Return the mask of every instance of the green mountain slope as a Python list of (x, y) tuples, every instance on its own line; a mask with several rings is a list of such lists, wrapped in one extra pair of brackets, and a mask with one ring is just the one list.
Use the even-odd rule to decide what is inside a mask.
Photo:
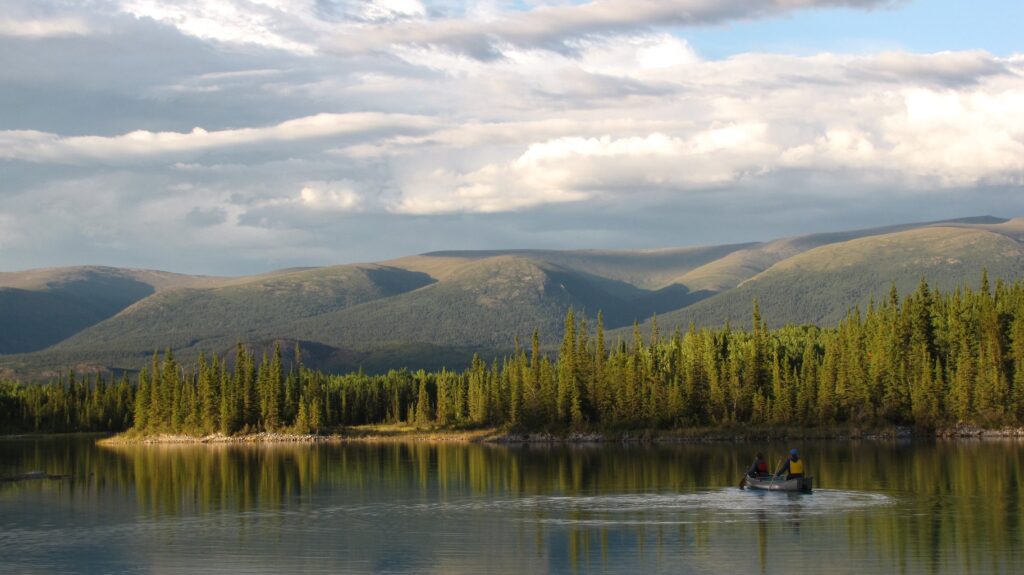
[(208, 284), (220, 279), (142, 270), (133, 270), (90, 266), (86, 267), (57, 268), (0, 274), (0, 354), (19, 353), (39, 350), (63, 340), (86, 328), (114, 315), (130, 305), (161, 290), (184, 286)]
[[(748, 243), (717, 246), (704, 246), (681, 248), (622, 250), (504, 250), (432, 252), (416, 258), (398, 261), (414, 266), (417, 260), (427, 265), (426, 260), (437, 258), (451, 266), (466, 262), (502, 256), (517, 256), (555, 265), (563, 269), (591, 276), (606, 278), (644, 289), (655, 290), (674, 284), (679, 276), (739, 251), (755, 247), (761, 244)], [(440, 266), (433, 265), (434, 272), (441, 272)]]
[(129, 362), (167, 347), (188, 352), (193, 349), (222, 351), (240, 340), (246, 341), (272, 334), (276, 326), (304, 317), (320, 315), (376, 299), (387, 297), (423, 286), (433, 281), (426, 274), (370, 264), (312, 269), (281, 273), (212, 288), (189, 288), (168, 290), (141, 301), (123, 310), (116, 316), (81, 332), (42, 353), (53, 363), (75, 358), (90, 358), (113, 362)]
[(581, 273), (530, 257), (500, 255), (475, 261), (462, 267), (438, 283), (391, 298), (305, 319), (288, 326), (284, 330), (290, 337), (319, 341), (340, 347), (363, 348), (386, 344), (412, 343), (492, 349), (507, 349), (516, 334), (526, 339), (534, 329), (539, 329), (548, 343), (560, 337), (562, 319), (568, 309), (573, 308), (595, 320), (598, 310), (604, 310), (606, 325), (622, 325), (655, 312), (681, 307), (702, 296), (677, 289), (657, 291), (644, 290), (623, 282)]
[(434, 273), (440, 281), (422, 271), (375, 265), (342, 266), (275, 275), (267, 279), (212, 288), (170, 290), (142, 300), (113, 317), (31, 357), (8, 359), (50, 366), (87, 361), (126, 367), (139, 364), (154, 350), (170, 346), (186, 359), (202, 350), (225, 353), (238, 340), (267, 344), (277, 340), (302, 342), (310, 351), (310, 363), (335, 369), (380, 368), (409, 364), (431, 367), (465, 363), (475, 351), (488, 354), (509, 349), (515, 334), (527, 338), (534, 329), (540, 329), (548, 345), (560, 337), (563, 315), (572, 307), (594, 320), (598, 310), (605, 310), (606, 325), (613, 327), (688, 305), (711, 293), (691, 293), (680, 285), (649, 291), (625, 282), (564, 268), (541, 259), (516, 255), (427, 255), (388, 262)]
[(1004, 220), (988, 217), (979, 217), (940, 222), (908, 224), (839, 232), (821, 233), (780, 239), (750, 246), (736, 251), (689, 271), (674, 279), (674, 283), (684, 285), (693, 291), (705, 290), (715, 292), (722, 292), (736, 287), (779, 262), (821, 246), (845, 242), (857, 239), (938, 225), (953, 225), (974, 228), (980, 227), (1005, 227)]
[(735, 288), (688, 307), (659, 317), (659, 326), (686, 326), (691, 321), (703, 325), (719, 325), (727, 321), (745, 325), (750, 319), (752, 301), (757, 298), (764, 318), (773, 326), (794, 323), (836, 324), (853, 306), (866, 306), (872, 296), (885, 297), (894, 282), (902, 294), (914, 290), (922, 277), (938, 288), (951, 289), (966, 283), (976, 286), (984, 268), (994, 278), (1014, 279), (1024, 273), (1024, 246), (1011, 235), (979, 227), (927, 227), (822, 246), (783, 260)]
[(287, 270), (241, 278), (209, 278), (108, 268), (81, 268), (0, 274), (0, 352), (34, 351), (0, 357), (0, 368), (22, 372), (92, 364), (103, 367), (138, 368), (155, 349), (173, 348), (186, 359), (202, 350), (225, 354), (239, 340), (259, 345), (303, 343), (311, 365), (331, 369), (459, 366), (475, 352), (498, 354), (508, 350), (515, 335), (525, 340), (535, 328), (541, 330), (545, 346), (554, 346), (561, 337), (564, 313), (572, 307), (592, 321), (600, 309), (612, 334), (627, 337), (630, 324), (658, 315), (662, 329), (696, 323), (748, 322), (752, 299), (760, 300), (764, 317), (773, 325), (788, 323), (835, 323), (851, 306), (864, 305), (872, 294), (885, 294), (894, 280), (902, 291), (913, 289), (922, 276), (943, 289), (978, 280), (983, 267), (994, 277), (1013, 279), (1024, 271), (1024, 220), (971, 219), (792, 237), (763, 243), (656, 250), (526, 250), (437, 252), (379, 263)]

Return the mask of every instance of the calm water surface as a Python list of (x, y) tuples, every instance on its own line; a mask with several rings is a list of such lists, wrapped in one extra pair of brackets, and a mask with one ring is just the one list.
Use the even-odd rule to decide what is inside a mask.
[(1024, 444), (1011, 441), (915, 443), (799, 443), (819, 489), (809, 495), (739, 491), (735, 486), (753, 451), (763, 450), (774, 462), (789, 445), (747, 444), (647, 446), (500, 447), (483, 445), (367, 444), (339, 445), (96, 447), (90, 437), (0, 440), (0, 476), (39, 470), (71, 475), (71, 479), (0, 483), (0, 573), (753, 573), (1019, 573), (1024, 571)]

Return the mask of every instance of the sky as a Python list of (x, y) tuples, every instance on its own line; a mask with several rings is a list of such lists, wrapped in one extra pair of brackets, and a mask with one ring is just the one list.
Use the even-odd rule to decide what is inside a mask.
[(1020, 0), (515, 0), (5, 0), (0, 8), (0, 271), (91, 264), (221, 275), (254, 273), (289, 267), (373, 261), (436, 250), (522, 248), (646, 248), (745, 242), (815, 232), (980, 215), (1024, 216), (1024, 48), (1018, 27), (1024, 18)]

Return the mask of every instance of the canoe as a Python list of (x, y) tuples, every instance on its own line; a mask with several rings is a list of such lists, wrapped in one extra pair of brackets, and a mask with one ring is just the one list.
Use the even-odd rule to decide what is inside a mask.
[(757, 478), (751, 477), (746, 478), (745, 486), (748, 488), (775, 491), (800, 492), (811, 492), (813, 487), (813, 477), (806, 477), (794, 478), (786, 480), (781, 478), (776, 479), (772, 482), (772, 476), (765, 475)]

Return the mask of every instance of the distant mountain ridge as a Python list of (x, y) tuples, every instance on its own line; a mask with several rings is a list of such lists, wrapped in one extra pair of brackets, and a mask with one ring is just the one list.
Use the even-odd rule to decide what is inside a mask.
[(775, 326), (787, 323), (834, 324), (847, 310), (885, 292), (893, 282), (904, 291), (912, 288), (923, 276), (940, 288), (977, 282), (983, 268), (994, 278), (1013, 279), (1024, 273), (1024, 218), (1010, 220), (984, 217), (799, 236), (758, 243), (641, 250), (504, 250), (435, 252), (376, 263), (292, 269), (251, 276), (227, 278), (91, 266), (0, 273), (0, 370), (16, 374), (50, 373), (73, 366), (77, 369), (136, 369), (155, 351), (169, 347), (185, 358), (207, 353), (225, 353), (238, 341), (264, 346), (274, 341), (302, 342), (309, 364), (332, 370), (459, 366), (475, 353), (493, 357), (509, 351), (515, 336), (525, 341), (535, 329), (540, 330), (543, 344), (550, 347), (560, 339), (564, 314), (573, 307), (593, 323), (599, 310), (612, 337), (625, 337), (634, 320), (646, 325), (655, 313), (663, 331), (698, 323), (748, 322), (752, 300), (759, 300), (764, 318)]

